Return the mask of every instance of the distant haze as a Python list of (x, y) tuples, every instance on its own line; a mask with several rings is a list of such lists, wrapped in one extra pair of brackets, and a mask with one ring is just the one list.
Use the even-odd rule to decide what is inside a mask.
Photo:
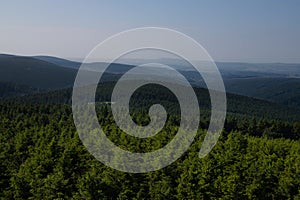
[(201, 1), (196, 0), (186, 1), (166, 0), (140, 1), (136, 0), (128, 1), (110, 1), (106, 0), (100, 1), (73, 1), (69, 0), (63, 1), (54, 0), (44, 1), (30, 0), (26, 1), (17, 0), (13, 1), (2, 1), (0, 8), (0, 52), (5, 53), (27, 55), (49, 55), (67, 58), (84, 58), (94, 46), (108, 37), (121, 31), (133, 28), (149, 26), (156, 26), (174, 29), (182, 32), (192, 37), (206, 48), (215, 61), (269, 62), (300, 63), (300, 11), (300, 1), (259, 0)]

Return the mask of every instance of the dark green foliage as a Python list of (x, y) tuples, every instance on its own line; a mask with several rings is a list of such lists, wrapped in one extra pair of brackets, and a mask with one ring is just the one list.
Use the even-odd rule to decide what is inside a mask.
[(224, 81), (228, 92), (233, 93), (254, 97), (277, 103), (283, 105), (293, 106), (298, 107), (300, 106), (300, 81), (299, 76), (295, 77), (291, 77), (256, 77), (233, 79), (225, 79)]
[[(200, 129), (197, 138), (188, 151), (177, 161), (171, 165), (161, 170), (142, 174), (131, 174), (117, 171), (105, 166), (90, 155), (82, 144), (77, 134), (73, 123), (71, 109), (69, 105), (18, 105), (1, 103), (0, 108), (1, 119), (0, 124), (1, 135), (0, 140), (0, 196), (9, 199), (53, 199), (57, 198), (70, 199), (188, 199), (290, 199), (300, 197), (300, 140), (280, 139), (269, 139), (269, 133), (282, 133), (278, 137), (286, 133), (299, 134), (300, 123), (286, 123), (254, 119), (247, 122), (237, 120), (233, 118), (228, 119), (223, 134), (211, 153), (202, 160), (197, 157), (206, 129)], [(156, 149), (171, 139), (169, 134), (159, 134), (155, 141), (124, 138), (125, 133), (120, 132), (113, 122), (109, 107), (106, 103), (98, 108), (99, 119), (111, 140), (132, 150), (141, 152)], [(177, 117), (170, 117), (164, 129), (170, 132), (176, 132)], [(146, 119), (142, 113), (133, 113), (135, 118)], [(203, 120), (203, 127), (208, 122)], [(263, 137), (254, 137), (249, 135), (261, 136)]]
[(22, 96), (26, 95), (31, 94), (42, 92), (46, 92), (48, 90), (43, 89), (35, 88), (25, 85), (20, 85), (15, 83), (5, 82), (0, 82), (0, 98), (5, 98), (18, 96)]
[[(78, 136), (72, 119), (71, 100), (71, 91), (67, 89), (48, 93), (4, 100), (0, 101), (0, 197), (4, 199), (295, 199), (300, 198), (300, 113), (297, 109), (283, 107), (263, 101), (235, 95), (228, 95), (228, 114), (223, 132), (217, 144), (205, 158), (199, 159), (198, 154), (210, 120), (209, 109), (210, 105), (207, 90), (195, 88), (199, 101), (201, 113), (201, 121), (197, 136), (188, 151), (178, 160), (169, 166), (157, 171), (141, 174), (133, 174), (121, 172), (110, 168), (100, 163), (86, 150)], [(180, 124), (179, 118), (180, 112), (178, 103), (174, 95), (167, 89), (160, 86), (150, 85), (144, 86), (134, 93), (130, 101), (131, 115), (134, 121), (141, 125), (149, 124), (148, 110), (150, 106), (156, 103), (161, 103), (168, 112), (167, 122), (162, 131), (153, 137), (144, 139), (137, 139), (121, 131), (115, 124), (110, 107), (110, 96), (114, 83), (100, 83), (96, 98), (96, 108), (99, 122), (110, 140), (122, 148), (134, 152), (149, 152), (160, 148), (168, 143), (175, 135)]]
[[(271, 120), (291, 121), (295, 122), (300, 121), (300, 109), (291, 107), (284, 106), (253, 98), (233, 94), (227, 93), (227, 112), (228, 116), (233, 116), (237, 117), (241, 120), (251, 117), (260, 118)], [(139, 102), (147, 102), (148, 106), (152, 102), (159, 102), (165, 105), (168, 104), (171, 110), (178, 114), (178, 111), (174, 110), (177, 105), (177, 99), (171, 92), (158, 86), (149, 85), (151, 86), (146, 86), (138, 90), (135, 94), (135, 98), (131, 102), (139, 106), (143, 106)], [(47, 93), (41, 94), (29, 95), (7, 99), (4, 101), (22, 104), (71, 104), (71, 99), (72, 89), (64, 89), (62, 90), (54, 91)], [(115, 82), (102, 82), (98, 87), (96, 95), (96, 101), (101, 102), (106, 101), (104, 102), (110, 101), (111, 93), (113, 90)], [(194, 87), (194, 89), (198, 98), (201, 114), (207, 114), (210, 109), (210, 100), (208, 92), (206, 89)], [(112, 75), (110, 74), (104, 74), (104, 80)], [(119, 75), (115, 75), (116, 80)], [(166, 103), (162, 103), (163, 100)]]

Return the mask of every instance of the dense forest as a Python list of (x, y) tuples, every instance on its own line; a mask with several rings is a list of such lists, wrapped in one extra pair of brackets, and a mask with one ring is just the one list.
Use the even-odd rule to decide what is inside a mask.
[[(259, 100), (228, 94), (228, 114), (223, 132), (217, 144), (206, 157), (199, 159), (198, 154), (209, 123), (210, 114), (208, 110), (210, 106), (206, 90), (195, 88), (198, 95), (201, 112), (201, 120), (197, 136), (188, 151), (178, 160), (172, 164), (158, 171), (138, 174), (125, 173), (109, 168), (94, 158), (86, 149), (79, 138), (74, 125), (71, 106), (71, 90), (66, 89), (43, 94), (37, 94), (14, 98), (4, 99), (0, 102), (0, 149), (0, 197), (7, 199), (300, 199), (300, 112), (296, 109), (284, 107)], [(105, 83), (96, 96), (96, 106), (99, 122), (110, 139), (124, 149), (137, 152), (148, 152), (160, 148), (169, 142), (175, 134), (180, 123), (178, 105), (172, 94), (167, 89), (151, 86), (146, 86), (132, 96), (131, 103), (131, 114), (134, 121), (141, 125), (148, 124), (147, 110), (151, 104), (160, 101), (168, 112), (168, 119), (162, 131), (153, 138), (141, 139), (134, 138), (121, 131), (114, 122), (109, 103), (111, 90), (115, 83)]]

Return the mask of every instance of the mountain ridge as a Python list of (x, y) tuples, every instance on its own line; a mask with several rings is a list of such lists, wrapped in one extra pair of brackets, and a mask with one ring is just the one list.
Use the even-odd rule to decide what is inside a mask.
[[(219, 62), (215, 63), (219, 67), (227, 92), (261, 99), (277, 103), (288, 106), (293, 106), (300, 107), (300, 77), (300, 64), (264, 63), (263, 64), (255, 63), (227, 62), (229, 63)], [(21, 56), (5, 54), (0, 54), (0, 82), (4, 82), (36, 88), (43, 90), (53, 90), (71, 87), (73, 84), (79, 67), (82, 63), (61, 58), (50, 56)], [(198, 72), (191, 70), (191, 66), (183, 66), (176, 64), (176, 60), (172, 60), (174, 67), (188, 79), (193, 86), (207, 87), (206, 86), (201, 76)], [(121, 75), (134, 67), (134, 65), (114, 63), (107, 68), (105, 81), (116, 81)], [(108, 64), (99, 62), (97, 63), (86, 63), (87, 69), (91, 71), (96, 71)], [(165, 64), (170, 60), (164, 59)], [(162, 75), (168, 76), (167, 73)]]

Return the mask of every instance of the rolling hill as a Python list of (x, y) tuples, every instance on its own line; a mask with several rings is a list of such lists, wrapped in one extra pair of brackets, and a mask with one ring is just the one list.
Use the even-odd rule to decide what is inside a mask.
[[(262, 118), (271, 120), (292, 121), (300, 121), (300, 108), (292, 108), (274, 103), (250, 97), (227, 93), (227, 115), (240, 118), (240, 119), (249, 118), (247, 119), (256, 118)], [(131, 99), (133, 107), (137, 106), (139, 107), (147, 105), (147, 104), (165, 102), (169, 106), (171, 106), (171, 111), (178, 109), (178, 105), (176, 97), (169, 91), (161, 87), (154, 85), (149, 87), (138, 89), (134, 94)], [(4, 99), (1, 102), (9, 102), (15, 104), (71, 104), (72, 94), (72, 88), (68, 88), (66, 89), (58, 90), (40, 94), (36, 94), (26, 95), (22, 97), (16, 97)], [(103, 82), (99, 84), (96, 94), (96, 102), (109, 102), (111, 97), (115, 82)], [(210, 100), (207, 88), (206, 89), (194, 87), (195, 92), (198, 98), (201, 113), (209, 114), (210, 104)], [(177, 86), (181, 88), (185, 86)]]
[(55, 89), (69, 87), (73, 85), (74, 80), (77, 70), (63, 67), (58, 65), (37, 59), (30, 57), (7, 55), (0, 54), (0, 82), (9, 82), (32, 87), (46, 89)]
[(50, 56), (33, 56), (33, 58), (34, 58), (51, 63), (57, 65), (64, 67), (75, 69), (79, 69), (79, 68), (81, 64), (80, 62), (71, 61), (66, 59)]
[[(236, 63), (216, 62), (217, 65), (222, 75), (227, 92), (261, 99), (288, 106), (293, 106), (300, 107), (300, 64), (268, 63)], [(23, 87), (36, 88), (36, 91), (46, 91), (65, 88), (72, 87), (78, 69), (82, 63), (60, 58), (48, 56), (39, 56), (29, 57), (0, 54), (0, 85), (15, 84)], [(116, 81), (121, 75), (134, 67), (134, 64), (139, 64), (143, 62), (159, 62), (171, 65), (179, 71), (196, 87), (207, 87), (199, 74), (191, 69), (185, 62), (180, 62), (176, 60), (163, 59), (161, 60), (144, 60), (123, 61), (128, 64), (112, 63), (106, 71), (106, 76), (101, 80), (106, 81)], [(100, 71), (106, 63), (101, 62), (87, 63), (89, 72)], [(20, 94), (22, 95), (33, 92), (23, 91), (18, 92), (2, 90), (8, 93), (0, 96), (14, 96)]]

